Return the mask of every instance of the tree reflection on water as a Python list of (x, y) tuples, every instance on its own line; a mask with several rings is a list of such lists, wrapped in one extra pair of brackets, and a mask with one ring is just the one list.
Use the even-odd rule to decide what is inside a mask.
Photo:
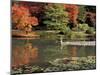
[(37, 61), (38, 57), (38, 48), (37, 47), (33, 47), (31, 42), (30, 44), (27, 40), (26, 43), (22, 46), (18, 46), (18, 45), (13, 48), (12, 53), (12, 67), (17, 67), (22, 65), (29, 64), (31, 61), (33, 63)]

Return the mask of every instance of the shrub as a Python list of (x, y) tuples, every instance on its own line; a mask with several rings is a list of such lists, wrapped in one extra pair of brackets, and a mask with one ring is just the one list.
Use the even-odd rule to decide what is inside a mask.
[(69, 38), (73, 39), (80, 38), (84, 38), (85, 37), (85, 33), (81, 32), (75, 32), (71, 31), (68, 35)]
[(66, 29), (60, 31), (60, 33), (67, 34), (68, 35), (71, 31), (72, 30), (68, 27), (64, 28)]
[(89, 27), (89, 29), (85, 32), (88, 34), (94, 34), (95, 30), (93, 27)]
[(89, 28), (88, 24), (80, 24), (79, 23), (78, 28), (80, 31), (85, 31), (89, 29)]

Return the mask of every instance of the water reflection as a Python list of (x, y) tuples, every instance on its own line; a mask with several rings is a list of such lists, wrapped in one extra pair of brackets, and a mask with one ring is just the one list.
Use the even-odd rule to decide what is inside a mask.
[(21, 46), (22, 45), (13, 46), (12, 55), (12, 67), (17, 67), (22, 65), (29, 64), (31, 61), (33, 63), (37, 61), (38, 57), (38, 48), (31, 45), (33, 44), (29, 42), (28, 41), (27, 39), (26, 42)]
[(74, 46), (70, 49), (71, 55), (73, 57), (77, 57), (77, 48), (78, 47)]
[[(96, 50), (95, 51), (95, 46), (74, 46), (66, 45), (62, 47), (62, 46), (56, 43), (56, 40), (48, 39), (43, 39), (39, 38), (41, 39), (35, 39), (31, 40), (33, 39), (30, 40), (26, 39), (28, 40), (22, 39), (24, 40), (20, 39), (13, 39), (12, 44), (12, 67), (19, 67), (21, 65), (29, 64), (38, 65), (42, 63), (43, 64), (45, 64), (45, 62), (51, 61), (62, 58), (70, 58), (72, 60), (78, 60), (74, 57), (84, 57), (91, 56), (95, 56)], [(74, 63), (76, 63), (75, 61)]]

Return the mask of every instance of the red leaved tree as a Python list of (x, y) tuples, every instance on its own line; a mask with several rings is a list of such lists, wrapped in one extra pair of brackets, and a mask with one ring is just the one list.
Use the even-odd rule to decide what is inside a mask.
[(75, 26), (77, 25), (77, 21), (79, 10), (77, 9), (79, 9), (77, 5), (67, 4), (66, 5), (65, 3), (64, 8), (65, 6), (67, 13), (68, 11), (70, 22), (73, 23), (74, 27)]
[(44, 8), (45, 8), (46, 3), (40, 3), (34, 2), (36, 3), (32, 2), (23, 2), (25, 1), (17, 3), (29, 9), (30, 12), (33, 17), (35, 15), (38, 19), (39, 24), (41, 25), (42, 21), (41, 19), (43, 18), (43, 14), (45, 10)]
[(38, 25), (38, 20), (35, 16), (31, 16), (31, 15), (28, 8), (25, 7), (21, 5), (14, 3), (14, 5), (12, 7), (12, 23), (13, 23), (15, 28), (21, 30), (25, 30), (23, 31), (30, 32), (32, 30), (32, 26), (34, 26)]

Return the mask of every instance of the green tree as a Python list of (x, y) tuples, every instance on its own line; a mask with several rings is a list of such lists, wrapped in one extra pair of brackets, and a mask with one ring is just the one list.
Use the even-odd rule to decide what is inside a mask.
[(86, 11), (85, 6), (79, 6), (79, 12), (78, 19), (83, 22), (85, 22), (86, 15)]
[(65, 32), (66, 30), (67, 25), (68, 21), (68, 14), (65, 10), (64, 5), (60, 4), (47, 4), (49, 5), (45, 6), (45, 10), (44, 14), (45, 14), (43, 23), (47, 26), (47, 29), (52, 30), (60, 30), (61, 32)]

